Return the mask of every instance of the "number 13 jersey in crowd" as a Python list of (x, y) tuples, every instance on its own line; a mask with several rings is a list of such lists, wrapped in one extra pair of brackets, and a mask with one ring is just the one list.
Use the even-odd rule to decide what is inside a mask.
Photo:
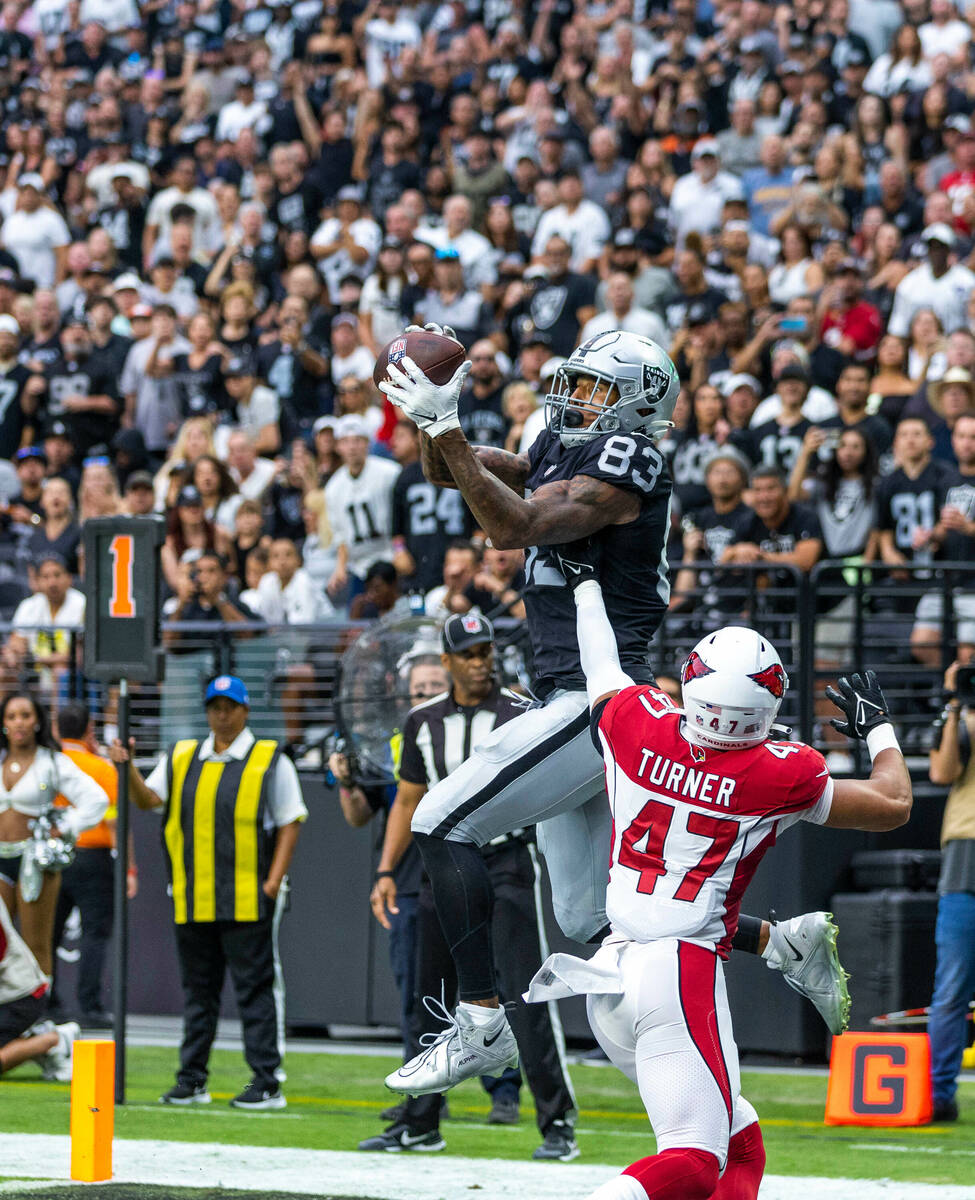
[(710, 751), (687, 742), (681, 730), (683, 715), (665, 694), (650, 686), (626, 687), (593, 715), (602, 747), (614, 827), (606, 910), (612, 929), (637, 942), (675, 938), (714, 945), (726, 959), (737, 925), (742, 897), (765, 853), (774, 845), (778, 834), (801, 819), (822, 825), (829, 817), (834, 787), (821, 753), (802, 743), (769, 741), (743, 750)]
[[(600, 581), (608, 616), (615, 632), (622, 666), (635, 681), (650, 682), (653, 677), (647, 660), (649, 644), (665, 612), (670, 592), (666, 548), (672, 483), (667, 466), (653, 441), (643, 434), (604, 434), (577, 446), (564, 447), (558, 437), (545, 428), (529, 449), (530, 472), (525, 486), (533, 492), (548, 484), (586, 476), (635, 494), (640, 502), (640, 513), (631, 523), (608, 526), (595, 535), (601, 547)], [(534, 691), (541, 699), (556, 688), (585, 689), (585, 680), (579, 657), (574, 599), (547, 547), (538, 546), (527, 550), (525, 604), (535, 663)]]

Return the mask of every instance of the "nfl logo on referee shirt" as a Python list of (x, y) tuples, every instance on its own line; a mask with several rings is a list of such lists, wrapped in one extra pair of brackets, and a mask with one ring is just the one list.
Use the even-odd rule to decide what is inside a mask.
[(398, 363), (405, 356), (407, 343), (406, 338), (397, 338), (391, 345), (388, 354), (388, 362), (393, 363)]

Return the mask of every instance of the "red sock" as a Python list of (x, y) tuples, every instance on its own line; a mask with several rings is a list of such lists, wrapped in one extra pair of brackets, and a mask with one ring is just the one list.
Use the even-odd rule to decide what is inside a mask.
[(729, 1144), (728, 1162), (725, 1172), (712, 1196), (712, 1200), (756, 1200), (764, 1171), (766, 1159), (763, 1141), (759, 1125), (755, 1121), (732, 1137)]
[(623, 1174), (632, 1176), (643, 1186), (650, 1200), (707, 1200), (711, 1197), (718, 1182), (718, 1160), (714, 1155), (700, 1150), (675, 1148), (642, 1159), (626, 1168)]

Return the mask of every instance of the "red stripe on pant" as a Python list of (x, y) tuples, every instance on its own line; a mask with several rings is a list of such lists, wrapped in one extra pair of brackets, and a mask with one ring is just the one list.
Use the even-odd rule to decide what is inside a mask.
[(715, 952), (687, 942), (678, 942), (678, 983), (680, 1000), (687, 1028), (692, 1039), (719, 1088), (727, 1110), (730, 1129), (732, 1119), (733, 1101), (729, 1076), (720, 1041), (715, 999), (716, 994), (717, 956)]

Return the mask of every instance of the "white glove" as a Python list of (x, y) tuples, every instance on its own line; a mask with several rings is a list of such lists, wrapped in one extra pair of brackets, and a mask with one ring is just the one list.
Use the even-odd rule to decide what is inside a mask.
[(408, 333), (417, 332), (429, 332), (444, 336), (459, 342), (455, 330), (451, 327), (446, 325), (442, 326), (434, 322), (429, 322), (421, 327), (414, 324), (408, 325), (404, 331)]
[(459, 429), (458, 400), (466, 377), (471, 368), (471, 362), (467, 359), (459, 366), (448, 383), (441, 385), (433, 383), (410, 357), (404, 357), (398, 364), (390, 363), (387, 367), (387, 378), (380, 383), (379, 388), (402, 412), (416, 423), (418, 428), (434, 438), (452, 429)]

